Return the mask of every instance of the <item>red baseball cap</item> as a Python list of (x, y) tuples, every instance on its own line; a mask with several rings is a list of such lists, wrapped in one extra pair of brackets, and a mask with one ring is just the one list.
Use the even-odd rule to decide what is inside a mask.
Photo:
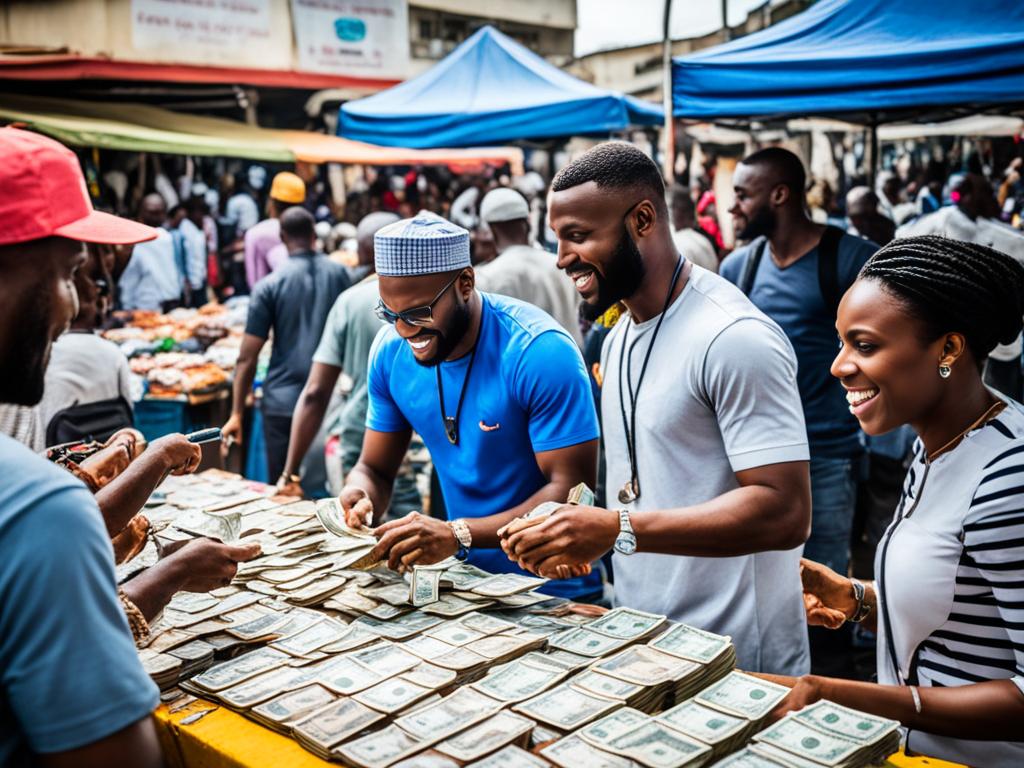
[(93, 209), (78, 159), (70, 149), (52, 139), (30, 131), (7, 127), (0, 129), (0, 246), (56, 236), (93, 243), (130, 244), (156, 239), (158, 233), (154, 228)]

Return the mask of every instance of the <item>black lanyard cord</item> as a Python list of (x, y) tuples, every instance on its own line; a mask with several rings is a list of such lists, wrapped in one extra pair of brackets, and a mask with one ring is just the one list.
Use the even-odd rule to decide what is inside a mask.
[(662, 310), (660, 314), (644, 357), (639, 376), (634, 390), (631, 378), (627, 373), (626, 378), (630, 398), (630, 413), (627, 417), (624, 395), (623, 372), (626, 367), (631, 368), (632, 353), (641, 338), (635, 340), (627, 352), (626, 347), (630, 326), (626, 325), (620, 350), (618, 378), (620, 409), (630, 465), (631, 475), (629, 484), (620, 491), (619, 500), (623, 503), (628, 503), (639, 498), (640, 494), (638, 475), (638, 462), (636, 446), (636, 419), (637, 405), (640, 391), (655, 343), (686, 260), (680, 256), (674, 271)]
[(451, 445), (458, 445), (458, 425), (475, 359), (475, 355), (480, 342), (479, 336), (471, 352), (469, 362), (460, 393), (454, 417), (450, 417), (445, 414), (444, 393), (440, 362), (436, 367), (436, 372), (440, 413), (441, 413), (446, 436)]

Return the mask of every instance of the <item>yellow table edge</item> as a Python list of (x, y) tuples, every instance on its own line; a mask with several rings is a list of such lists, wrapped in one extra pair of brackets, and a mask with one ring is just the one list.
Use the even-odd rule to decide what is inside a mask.
[[(322, 768), (340, 765), (322, 760), (306, 750), (293, 739), (268, 729), (225, 707), (200, 699), (171, 714), (166, 705), (161, 705), (154, 714), (161, 742), (170, 768), (261, 768), (266, 765), (275, 768)], [(898, 768), (966, 768), (960, 765), (932, 758), (906, 756), (902, 751), (889, 758), (886, 765)], [(212, 710), (195, 722), (185, 725), (182, 720), (205, 710)]]

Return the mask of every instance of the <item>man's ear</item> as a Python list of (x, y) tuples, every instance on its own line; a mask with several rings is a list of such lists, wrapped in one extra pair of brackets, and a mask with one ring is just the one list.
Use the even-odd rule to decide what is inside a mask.
[(790, 197), (790, 188), (784, 184), (777, 184), (771, 191), (769, 199), (770, 203), (774, 206), (782, 206), (786, 204)]
[(475, 287), (475, 273), (473, 267), (468, 267), (463, 270), (459, 277), (457, 288), (464, 301), (468, 301)]
[(653, 232), (658, 219), (658, 213), (657, 209), (651, 201), (645, 199), (636, 206), (632, 214), (635, 225), (636, 237), (641, 238), (648, 236)]

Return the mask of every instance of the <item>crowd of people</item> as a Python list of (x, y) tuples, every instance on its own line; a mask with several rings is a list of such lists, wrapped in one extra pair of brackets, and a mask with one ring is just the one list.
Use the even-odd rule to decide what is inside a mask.
[[(158, 192), (142, 197), (136, 222), (93, 210), (74, 154), (55, 141), (15, 128), (0, 129), (0, 343), (2, 408), (61, 408), (62, 401), (126, 400), (118, 363), (93, 332), (113, 307), (159, 309), (204, 303), (229, 285), (250, 298), (222, 451), (242, 444), (259, 354), (269, 339), (273, 347), (260, 401), (269, 471), (281, 494), (302, 495), (302, 465), (325, 421), (340, 446), (337, 494), (349, 526), (373, 530), (377, 555), (399, 572), (454, 556), (492, 572), (532, 573), (551, 579), (543, 590), (570, 600), (630, 606), (732, 637), (740, 667), (791, 687), (775, 717), (823, 698), (902, 722), (909, 750), (974, 765), (1016, 766), (1024, 757), (1017, 727), (1024, 716), (1024, 524), (1020, 456), (1024, 454), (1020, 335), (1024, 320), (1024, 235), (1000, 220), (1021, 198), (1017, 163), (997, 190), (971, 172), (903, 200), (897, 179), (848, 192), (845, 215), (808, 179), (797, 155), (775, 146), (744, 157), (733, 177), (732, 224), (742, 245), (727, 253), (712, 192), (666, 184), (651, 158), (627, 142), (602, 143), (560, 168), (547, 189), (479, 179), (451, 198), (416, 171), (386, 184), (381, 210), (365, 210), (353, 232), (321, 227), (305, 181), (289, 171), (276, 174), (268, 187), (268, 218), (243, 187), (215, 211), (200, 190), (171, 212)], [(200, 449), (175, 433), (150, 444), (129, 428), (100, 441), (50, 446), (0, 435), (0, 454), (8, 471), (0, 496), (0, 763), (18, 765), (43, 755), (55, 765), (158, 765), (161, 753), (150, 718), (158, 694), (136, 658), (132, 639), (180, 590), (205, 592), (224, 585), (258, 549), (199, 538), (162, 554), (156, 564), (118, 586), (113, 569), (146, 542), (145, 502), (167, 474), (195, 471)], [(415, 439), (429, 451), (435, 483), (427, 499), (409, 469), (408, 452)], [(875, 642), (875, 681), (854, 680), (846, 658), (855, 644)], [(544, 502), (563, 503), (581, 482), (598, 491), (594, 504), (566, 504), (547, 515), (524, 517)], [(231, 262), (220, 261), (224, 216), (232, 217)], [(92, 378), (113, 383), (90, 393)]]

